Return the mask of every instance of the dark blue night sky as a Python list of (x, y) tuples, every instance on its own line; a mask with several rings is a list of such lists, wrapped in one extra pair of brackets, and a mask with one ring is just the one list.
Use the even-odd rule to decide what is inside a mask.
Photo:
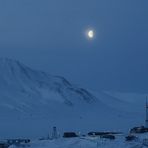
[[(65, 77), (75, 84), (96, 90), (103, 89), (103, 90), (126, 91), (143, 92), (148, 90), (148, 0), (0, 0), (0, 56), (16, 59), (33, 68), (43, 70), (55, 75), (61, 75)], [(95, 31), (95, 36), (94, 40), (88, 40), (85, 35), (85, 31), (89, 28), (93, 28)]]

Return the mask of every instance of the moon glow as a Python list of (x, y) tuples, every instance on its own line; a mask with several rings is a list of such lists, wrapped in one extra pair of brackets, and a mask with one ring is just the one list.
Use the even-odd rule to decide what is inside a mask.
[(88, 38), (92, 39), (94, 36), (94, 31), (93, 30), (89, 30), (87, 34)]

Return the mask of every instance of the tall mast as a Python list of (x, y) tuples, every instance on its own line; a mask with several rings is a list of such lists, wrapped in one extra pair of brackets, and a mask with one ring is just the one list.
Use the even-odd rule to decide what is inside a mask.
[(146, 114), (145, 125), (147, 129), (148, 127), (148, 100), (146, 95)]
[(57, 131), (56, 127), (53, 127), (52, 138), (53, 139), (57, 139), (58, 137)]

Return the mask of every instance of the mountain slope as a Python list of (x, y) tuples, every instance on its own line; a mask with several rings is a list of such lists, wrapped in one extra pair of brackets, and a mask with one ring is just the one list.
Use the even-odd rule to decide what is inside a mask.
[[(65, 78), (57, 76), (52, 76), (43, 72), (33, 70), (22, 64), (20, 62), (8, 59), (0, 59), (0, 90), (1, 102), (5, 97), (9, 100), (5, 106), (9, 107), (13, 105), (17, 108), (16, 105), (20, 106), (20, 102), (25, 105), (35, 105), (37, 99), (42, 104), (47, 104), (51, 102), (49, 101), (55, 101), (63, 103), (67, 105), (72, 106), (78, 103), (85, 103), (87, 104), (95, 102), (95, 97), (85, 89), (75, 87), (66, 80)], [(10, 100), (10, 105), (9, 103)]]
[(70, 130), (84, 131), (86, 132), (92, 130), (127, 130), (136, 123), (141, 124), (143, 116), (139, 116), (137, 119), (137, 112), (133, 109), (131, 114), (128, 110), (130, 108), (129, 104), (114, 97), (106, 93), (102, 92), (94, 93), (82, 88), (79, 88), (73, 85), (68, 81), (64, 78), (59, 76), (54, 76), (40, 71), (34, 70), (24, 65), (17, 61), (9, 59), (0, 59), (0, 121), (0, 136), (5, 138), (20, 137), (38, 137), (43, 135), (48, 134), (49, 130), (52, 126), (56, 126), (62, 131), (72, 131)]

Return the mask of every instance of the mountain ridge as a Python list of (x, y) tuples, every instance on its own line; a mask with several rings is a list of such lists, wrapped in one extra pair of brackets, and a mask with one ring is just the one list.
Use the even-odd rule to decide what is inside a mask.
[[(71, 106), (75, 105), (75, 102), (80, 101), (84, 102), (85, 103), (91, 103), (95, 102), (95, 96), (94, 96), (86, 90), (82, 88), (79, 88), (74, 86), (67, 80), (63, 77), (59, 76), (53, 76), (44, 72), (36, 70), (34, 70), (15, 60), (1, 58), (0, 61), (0, 82), (1, 80), (0, 86), (1, 90), (7, 91), (9, 92), (6, 92), (11, 94), (12, 90), (14, 94), (15, 92), (23, 94), (28, 94), (28, 97), (32, 96), (32, 99), (37, 98), (35, 97), (40, 96), (40, 98), (46, 98), (46, 102), (48, 100), (48, 96), (50, 98), (55, 92), (55, 97), (60, 96), (60, 99), (63, 99), (63, 103), (67, 104), (67, 105)], [(3, 95), (2, 91), (0, 91), (0, 95), (2, 93)]]

